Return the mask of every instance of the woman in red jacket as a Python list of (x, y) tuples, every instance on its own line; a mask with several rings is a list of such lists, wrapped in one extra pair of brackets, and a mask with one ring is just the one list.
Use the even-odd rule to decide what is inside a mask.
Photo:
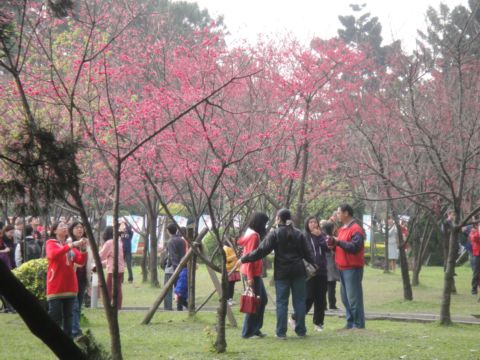
[(67, 242), (68, 232), (68, 225), (62, 222), (52, 225), (50, 238), (46, 243), (46, 254), (48, 261), (47, 280), (46, 289), (48, 305), (48, 311), (53, 320), (58, 324), (69, 337), (72, 337), (72, 331), (73, 309), (74, 301), (78, 291), (78, 286), (76, 274), (74, 270), (74, 264), (84, 265), (88, 255), (78, 249), (85, 247), (85, 239), (71, 242)]
[[(241, 264), (241, 271), (247, 279), (247, 285), (252, 288), (256, 296), (260, 296), (260, 304), (255, 314), (246, 314), (244, 321), (242, 333), (242, 338), (254, 338), (263, 337), (264, 335), (261, 331), (263, 324), (264, 312), (268, 300), (262, 278), (262, 259), (249, 263)], [(243, 237), (238, 240), (237, 244), (243, 248), (243, 255), (246, 255), (256, 249), (266, 234), (266, 225), (269, 219), (266, 214), (258, 212), (253, 214), (249, 222), (249, 227)]]

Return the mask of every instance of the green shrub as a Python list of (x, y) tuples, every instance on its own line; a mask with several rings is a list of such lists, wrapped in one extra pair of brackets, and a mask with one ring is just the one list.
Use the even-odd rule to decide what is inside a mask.
[(44, 259), (39, 259), (31, 260), (23, 264), (18, 268), (14, 269), (13, 272), (15, 275), (30, 292), (36, 296), (38, 300), (42, 301), (46, 301), (46, 280), (48, 263), (47, 259), (43, 258)]
[[(214, 251), (218, 248), (218, 243), (213, 232), (212, 233), (211, 231), (207, 233), (203, 239), (202, 246), (203, 244), (203, 250), (206, 256), (209, 258), (213, 257), (212, 261), (217, 266), (221, 267), (222, 263), (222, 258), (221, 251), (223, 251), (223, 247), (222, 247), (216, 252)], [(224, 230), (225, 229), (220, 229), (221, 236)], [(214, 257), (213, 255), (215, 253)]]

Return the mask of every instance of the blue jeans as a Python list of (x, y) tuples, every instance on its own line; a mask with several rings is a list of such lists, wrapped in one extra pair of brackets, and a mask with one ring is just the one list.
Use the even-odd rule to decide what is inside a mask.
[[(172, 305), (172, 295), (173, 293), (172, 288), (174, 287), (171, 287), (164, 299), (164, 310), (169, 310), (169, 311), (173, 310)], [(167, 273), (165, 273), (164, 278), (164, 285), (166, 284), (173, 274)]]
[(73, 305), (75, 300), (74, 296), (70, 298), (64, 298), (48, 300), (48, 312), (50, 316), (58, 326), (62, 328), (65, 333), (68, 337), (72, 338), (72, 327), (73, 309)]
[(132, 264), (132, 256), (131, 252), (125, 252), (124, 255), (124, 261), (128, 271), (128, 282), (132, 282), (133, 281)]
[(276, 335), (280, 337), (286, 336), (288, 319), (288, 310), (290, 291), (292, 291), (292, 299), (296, 322), (295, 332), (299, 336), (304, 336), (306, 333), (305, 321), (306, 307), (306, 281), (305, 277), (297, 277), (292, 279), (277, 280), (275, 281), (276, 295), (276, 310), (277, 318)]
[(346, 310), (346, 322), (347, 320), (346, 328), (365, 328), (365, 321), (363, 297), (362, 283), (363, 275), (363, 268), (355, 268), (357, 269), (340, 270), (341, 290), (341, 298)]
[(268, 299), (264, 285), (261, 277), (254, 277), (254, 284), (253, 288), (255, 295), (260, 296), (260, 304), (255, 314), (245, 314), (242, 332), (242, 337), (247, 338), (252, 336), (259, 335), (263, 326), (264, 315), (265, 309)]
[(73, 311), (72, 336), (75, 337), (83, 334), (80, 327), (81, 309), (83, 302), (87, 284), (86, 285), (86, 280), (79, 280), (78, 283), (78, 292), (77, 296), (74, 300)]

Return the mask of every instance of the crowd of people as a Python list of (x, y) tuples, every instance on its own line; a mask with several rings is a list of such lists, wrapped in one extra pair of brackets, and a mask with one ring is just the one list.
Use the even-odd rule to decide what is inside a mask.
[[(266, 335), (262, 331), (264, 314), (268, 299), (263, 280), (265, 270), (263, 258), (273, 252), (277, 323), (275, 333), (277, 339), (286, 339), (288, 326), (300, 337), (304, 337), (308, 331), (305, 322), (306, 315), (313, 307), (313, 320), (314, 330), (320, 332), (324, 330), (325, 314), (326, 309), (337, 310), (336, 283), (341, 282), (340, 293), (346, 316), (345, 330), (365, 328), (365, 320), (362, 283), (363, 278), (365, 233), (362, 227), (354, 220), (352, 206), (343, 203), (328, 220), (320, 220), (313, 216), (307, 217), (302, 231), (296, 228), (292, 221), (292, 213), (287, 209), (281, 209), (276, 215), (274, 228), (268, 231), (269, 216), (261, 212), (254, 213), (248, 223), (248, 229), (239, 239), (226, 241), (224, 248), (229, 285), (227, 297), (229, 305), (234, 305), (233, 297), (236, 282), (240, 281), (242, 275), (246, 285), (259, 299), (256, 312), (245, 314), (241, 336), (246, 339), (261, 338)], [(46, 294), (49, 315), (70, 337), (81, 336), (80, 315), (85, 296), (96, 268), (83, 225), (80, 221), (60, 219), (47, 227), (42, 227), (37, 217), (25, 219), (18, 218), (3, 226), (0, 235), (0, 260), (11, 270), (33, 259), (44, 257), (48, 260)], [(98, 254), (107, 273), (106, 282), (107, 292), (111, 301), (115, 282), (118, 290), (116, 304), (118, 309), (122, 309), (122, 286), (125, 271), (128, 271), (128, 282), (133, 282), (131, 244), (133, 231), (124, 219), (119, 225), (118, 276), (115, 280), (113, 274), (114, 255), (113, 226), (107, 226), (102, 234), (103, 243)], [(188, 306), (187, 266), (181, 262), (188, 250), (188, 243), (182, 235), (186, 233), (173, 224), (169, 224), (166, 229), (169, 235), (161, 265), (164, 270), (166, 284), (180, 265), (178, 277), (164, 300), (164, 310), (173, 310), (173, 294), (175, 294), (176, 308), (180, 311)], [(474, 224), (462, 229), (468, 240), (463, 246), (471, 253), (472, 277), (472, 294), (477, 294), (480, 274), (480, 219), (475, 219)], [(389, 219), (389, 264), (393, 271), (398, 257), (398, 240), (397, 227)], [(15, 312), (12, 306), (2, 297), (5, 312)], [(290, 293), (292, 297), (293, 313), (288, 314)], [(307, 271), (308, 263), (315, 269), (313, 274)]]
[[(238, 259), (234, 244), (227, 242), (224, 247), (229, 275), (228, 302), (232, 306), (235, 283), (239, 281), (241, 271), (248, 285), (261, 299), (256, 313), (245, 316), (242, 334), (244, 338), (262, 337), (263, 318), (268, 299), (262, 277), (264, 271), (262, 258), (274, 250), (274, 275), (276, 294), (277, 321), (276, 336), (281, 339), (286, 338), (288, 322), (300, 338), (306, 334), (305, 315), (313, 306), (313, 322), (317, 331), (323, 331), (326, 308), (336, 309), (336, 281), (342, 281), (341, 295), (347, 314), (346, 328), (364, 328), (363, 301), (361, 284), (363, 272), (363, 230), (352, 220), (353, 212), (350, 206), (346, 205), (339, 208), (338, 219), (344, 226), (338, 227), (336, 218), (320, 222), (314, 217), (308, 217), (303, 232), (293, 226), (290, 210), (281, 209), (276, 216), (277, 229), (267, 232), (268, 216), (263, 213), (255, 213), (249, 222), (247, 231), (235, 244), (243, 248), (243, 256)], [(81, 308), (95, 268), (92, 255), (83, 224), (75, 219), (68, 222), (63, 218), (44, 229), (37, 218), (22, 219), (18, 218), (13, 223), (3, 226), (0, 239), (0, 260), (12, 269), (30, 260), (45, 257), (48, 261), (46, 292), (49, 314), (68, 336), (74, 338), (82, 335), (80, 324)], [(122, 308), (122, 286), (125, 270), (128, 270), (128, 282), (134, 281), (131, 266), (131, 246), (132, 230), (126, 222), (122, 221), (119, 226), (118, 279), (113, 279), (113, 226), (107, 226), (102, 234), (103, 243), (99, 254), (107, 273), (106, 281), (107, 291), (111, 301), (113, 284), (117, 284), (117, 309)], [(166, 284), (179, 265), (188, 250), (188, 244), (175, 224), (171, 224), (166, 227), (170, 237), (167, 242), (163, 264)], [(175, 296), (177, 310), (182, 310), (188, 306), (187, 266), (183, 265), (179, 275), (164, 301), (164, 310), (173, 310), (173, 292)], [(307, 280), (304, 260), (315, 266), (316, 273)], [(293, 298), (293, 314), (289, 317), (288, 310), (290, 291)], [(15, 310), (4, 300), (6, 312)]]
[[(18, 268), (24, 263), (35, 259), (46, 258), (48, 263), (46, 281), (46, 296), (49, 315), (63, 330), (69, 336), (73, 338), (83, 335), (80, 325), (81, 308), (84, 302), (84, 298), (92, 278), (92, 273), (96, 271), (92, 254), (83, 224), (73, 219), (67, 222), (64, 217), (59, 219), (47, 227), (41, 226), (38, 218), (32, 217), (26, 219), (21, 218), (11, 219), (10, 223), (2, 227), (0, 238), (0, 260), (10, 269)], [(131, 241), (133, 233), (126, 221), (121, 221), (119, 228), (119, 239), (118, 276), (116, 280), (118, 290), (117, 305), (118, 310), (122, 307), (122, 285), (125, 265), (127, 265), (129, 282), (133, 282), (133, 276), (131, 268)], [(107, 272), (106, 284), (107, 292), (111, 301), (113, 292), (113, 230), (113, 226), (107, 226), (103, 233), (103, 244), (99, 252), (100, 259)], [(15, 310), (0, 293), (1, 300), (4, 305), (4, 312), (15, 312)]]
[[(243, 247), (243, 255), (236, 265), (241, 265), (241, 271), (247, 280), (247, 286), (261, 299), (255, 313), (245, 315), (242, 333), (242, 337), (247, 339), (260, 338), (266, 335), (262, 332), (264, 311), (268, 300), (262, 278), (262, 259), (274, 251), (274, 277), (276, 293), (276, 307), (277, 323), (275, 332), (278, 339), (286, 339), (289, 322), (297, 336), (302, 337), (306, 336), (305, 314), (313, 307), (313, 322), (315, 331), (323, 331), (328, 291), (330, 309), (336, 309), (335, 282), (339, 279), (341, 283), (341, 296), (346, 314), (345, 329), (364, 329), (365, 325), (362, 284), (364, 261), (364, 243), (365, 235), (362, 227), (353, 220), (353, 208), (347, 204), (343, 204), (329, 221), (319, 221), (314, 216), (307, 218), (303, 232), (293, 226), (291, 211), (287, 209), (280, 210), (276, 215), (276, 228), (267, 233), (266, 226), (269, 220), (265, 213), (255, 213), (249, 223), (249, 227), (244, 236), (239, 239), (238, 245)], [(317, 271), (308, 279), (305, 262), (313, 265)], [(290, 293), (292, 294), (293, 312), (289, 319), (288, 311)]]

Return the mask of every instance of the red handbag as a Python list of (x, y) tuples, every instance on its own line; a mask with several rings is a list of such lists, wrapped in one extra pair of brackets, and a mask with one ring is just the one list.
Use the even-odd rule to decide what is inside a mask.
[(260, 297), (255, 295), (252, 288), (248, 287), (242, 295), (241, 294), (240, 301), (240, 312), (248, 314), (255, 314), (260, 304)]

